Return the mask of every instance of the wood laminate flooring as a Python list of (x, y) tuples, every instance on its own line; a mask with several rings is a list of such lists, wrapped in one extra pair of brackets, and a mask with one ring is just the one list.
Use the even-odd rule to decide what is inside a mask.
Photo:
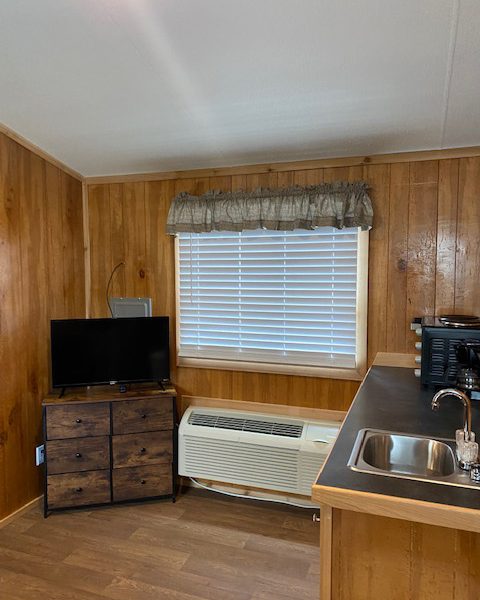
[(116, 506), (52, 514), (45, 521), (37, 506), (0, 529), (0, 600), (304, 600), (317, 599), (319, 592), (319, 528), (312, 521), (313, 510), (304, 510), (278, 505), (228, 498), (195, 489), (179, 495), (176, 503), (156, 502)]

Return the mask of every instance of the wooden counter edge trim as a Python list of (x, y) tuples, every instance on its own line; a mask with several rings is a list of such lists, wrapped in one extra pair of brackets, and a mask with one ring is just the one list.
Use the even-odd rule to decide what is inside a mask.
[(332, 421), (342, 423), (346, 415), (345, 411), (292, 406), (288, 405), (264, 403), (205, 397), (183, 395), (180, 401), (181, 415), (190, 406), (197, 406), (201, 407), (240, 410), (247, 412), (256, 412), (295, 418), (312, 419)]
[(424, 150), (365, 156), (334, 157), (295, 161), (253, 164), (169, 171), (137, 173), (97, 176), (88, 176), (84, 178), (89, 185), (98, 184), (159, 181), (177, 179), (270, 173), (311, 169), (380, 164), (389, 164), (402, 162), (423, 161), (474, 157), (480, 155), (480, 146), (434, 150)]
[(332, 591), (332, 542), (333, 528), (332, 515), (333, 511), (331, 506), (327, 504), (320, 504), (320, 600), (330, 600)]
[(84, 181), (83, 175), (39, 147), (11, 129), (0, 121), (0, 132), (12, 140), (54, 166), (58, 168), (74, 178), (82, 182)]
[(388, 517), (455, 529), (480, 533), (480, 510), (466, 508), (380, 494), (331, 487), (314, 484), (312, 488), (312, 499), (322, 505), (326, 504), (334, 508)]
[(0, 529), (1, 529), (17, 518), (19, 518), (23, 514), (29, 510), (36, 505), (40, 507), (43, 501), (43, 495), (42, 495), (35, 498), (9, 515), (0, 520)]

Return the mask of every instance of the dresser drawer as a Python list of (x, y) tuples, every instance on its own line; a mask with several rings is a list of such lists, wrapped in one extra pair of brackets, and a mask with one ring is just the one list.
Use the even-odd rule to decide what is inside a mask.
[(113, 434), (126, 434), (130, 433), (173, 429), (173, 405), (172, 398), (159, 397), (144, 399), (119, 401), (112, 403)]
[(49, 475), (64, 473), (110, 469), (110, 450), (109, 437), (93, 437), (91, 438), (74, 438), (68, 439), (47, 441), (46, 445)]
[(48, 508), (56, 508), (72, 507), (92, 504), (107, 503), (111, 501), (110, 482), (110, 472), (105, 470), (100, 471), (92, 471), (81, 473), (54, 475), (47, 476)]
[(91, 436), (105, 436), (110, 434), (110, 407), (109, 403), (100, 403), (96, 404), (92, 403), (79, 404), (47, 406), (46, 411), (46, 434), (47, 440), (71, 438)]
[(155, 465), (115, 469), (112, 474), (113, 492), (113, 500), (117, 501), (167, 495), (172, 494), (172, 487), (173, 483), (172, 472), (172, 468), (170, 464)]
[(148, 464), (171, 463), (173, 456), (173, 448), (172, 431), (162, 431), (139, 434), (115, 435), (112, 439), (113, 468), (139, 466)]

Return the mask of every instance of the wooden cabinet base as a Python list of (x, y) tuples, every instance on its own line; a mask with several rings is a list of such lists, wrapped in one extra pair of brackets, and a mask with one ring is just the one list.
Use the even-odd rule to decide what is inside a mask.
[(393, 600), (471, 600), (479, 597), (480, 583), (480, 534), (398, 519), (327, 507), (322, 519), (320, 536), (321, 544), (321, 600), (373, 600), (386, 598)]
[(175, 398), (175, 390), (161, 391), (140, 386), (125, 393), (116, 392), (109, 388), (80, 391), (76, 390), (61, 397), (52, 395), (44, 401), (45, 463), (45, 483), (44, 506), (45, 516), (52, 511), (96, 505), (156, 498), (168, 498), (175, 499), (177, 432)]

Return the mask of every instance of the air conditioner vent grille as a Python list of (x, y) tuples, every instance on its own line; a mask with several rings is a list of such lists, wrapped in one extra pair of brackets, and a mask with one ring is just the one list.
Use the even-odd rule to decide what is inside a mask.
[(270, 421), (225, 416), (206, 413), (192, 412), (187, 423), (193, 425), (214, 428), (233, 430), (294, 438), (301, 438), (303, 431), (303, 424), (295, 424), (286, 422)]

